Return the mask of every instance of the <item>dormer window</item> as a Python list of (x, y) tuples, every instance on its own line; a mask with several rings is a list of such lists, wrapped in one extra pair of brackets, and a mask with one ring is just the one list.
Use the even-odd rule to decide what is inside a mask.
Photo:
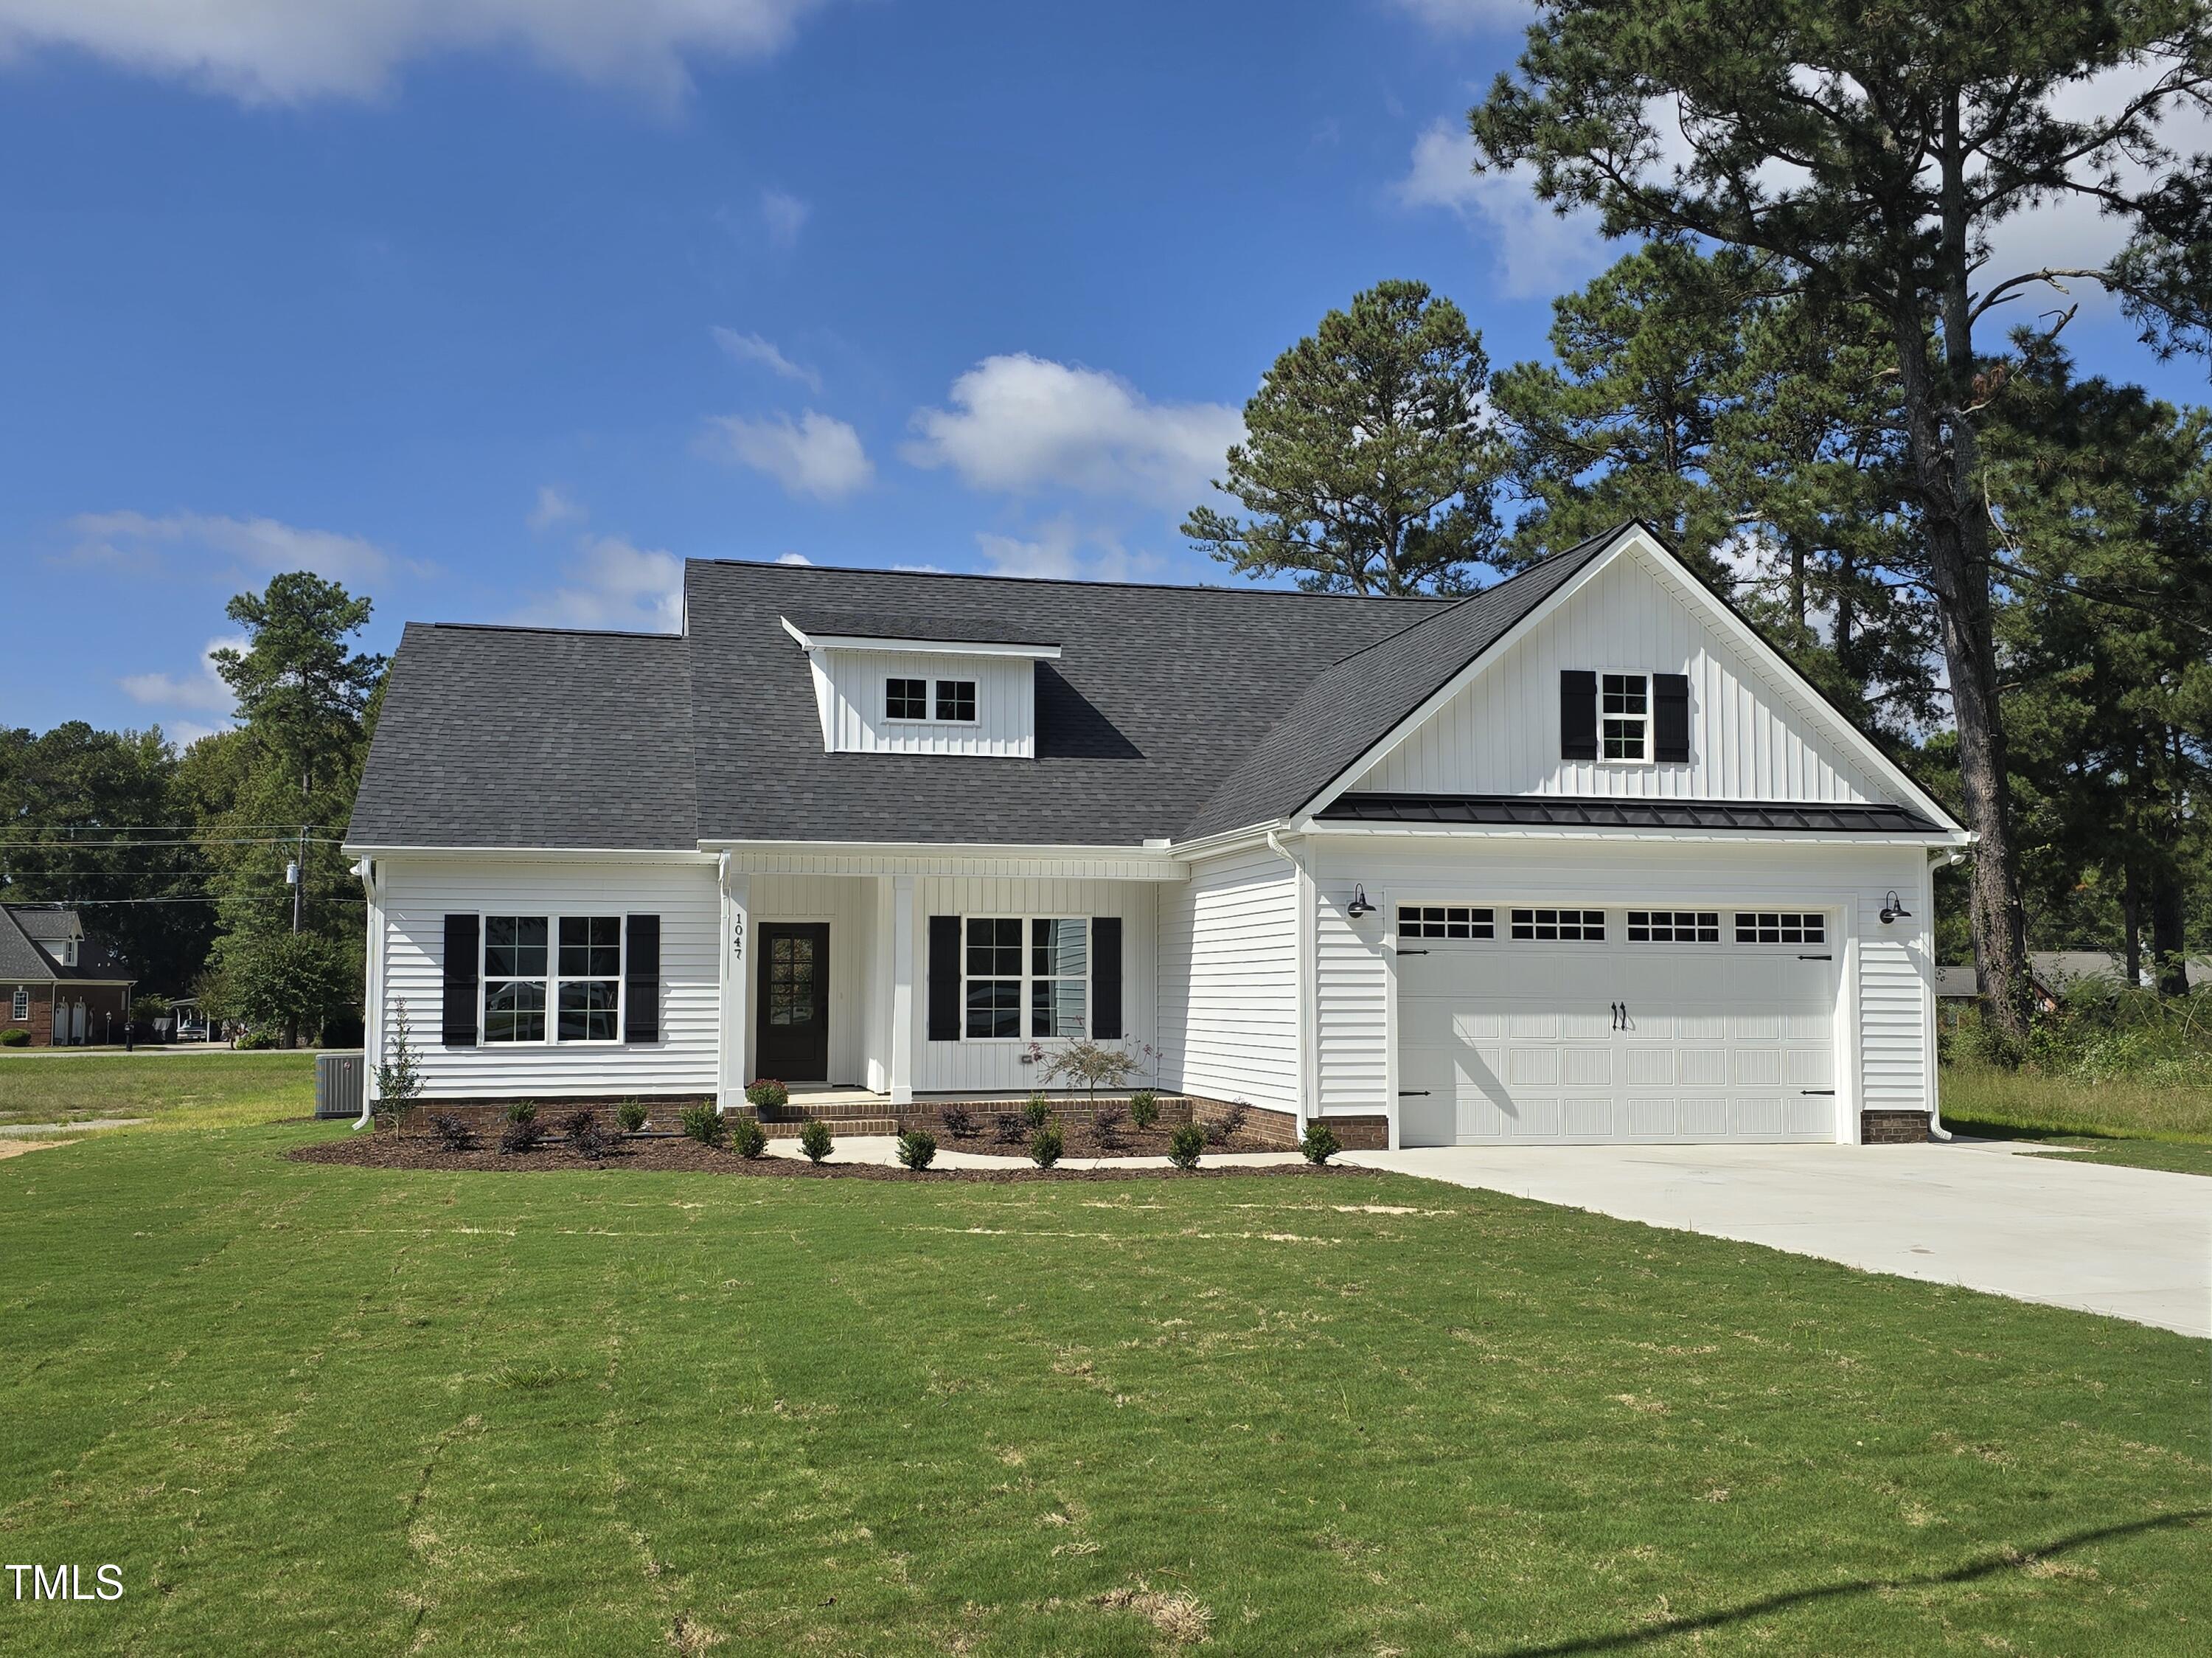
[(1618, 762), (1645, 762), (1651, 758), (1650, 681), (1647, 674), (1606, 673), (1601, 675), (1601, 753), (1604, 760)]
[(970, 680), (938, 680), (935, 685), (936, 718), (941, 722), (973, 722), (976, 718), (976, 681)]
[(923, 679), (892, 677), (886, 680), (886, 716), (889, 719), (902, 721), (924, 721), (927, 719), (927, 682)]
[(781, 619), (784, 630), (805, 655), (825, 753), (957, 756), (965, 759), (1033, 759), (1036, 752), (1037, 665), (1060, 658), (1060, 644), (1032, 637), (1033, 629), (963, 619), (810, 612)]

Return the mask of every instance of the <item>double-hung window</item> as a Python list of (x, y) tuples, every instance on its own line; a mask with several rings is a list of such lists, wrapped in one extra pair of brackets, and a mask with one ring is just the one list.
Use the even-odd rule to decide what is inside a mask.
[(919, 678), (890, 677), (886, 680), (885, 704), (887, 719), (902, 721), (926, 721), (928, 716), (928, 681)]
[(1048, 917), (969, 917), (965, 920), (963, 964), (963, 1035), (969, 1040), (1080, 1036), (1087, 1033), (1090, 1009), (1090, 923), (1086, 919)]
[(11, 1020), (19, 1022), (27, 1021), (29, 1015), (29, 994), (27, 988), (18, 987), (13, 992), (11, 1006)]
[(556, 1036), (562, 1042), (612, 1042), (617, 1039), (621, 978), (622, 921), (620, 917), (562, 917), (558, 920)]
[(976, 719), (976, 681), (966, 680), (939, 680), (935, 682), (935, 716), (938, 721), (973, 723)]
[(1651, 759), (1650, 677), (1644, 674), (1606, 673), (1600, 676), (1600, 755), (1607, 761), (1644, 762)]
[(543, 1042), (545, 1039), (549, 967), (549, 923), (546, 917), (485, 917), (483, 923), (484, 1040), (488, 1043)]

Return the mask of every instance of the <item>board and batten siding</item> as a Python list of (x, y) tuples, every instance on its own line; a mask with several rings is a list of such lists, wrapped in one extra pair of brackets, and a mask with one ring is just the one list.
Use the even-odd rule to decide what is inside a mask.
[[(717, 956), (719, 902), (714, 864), (630, 863), (517, 856), (512, 858), (379, 856), (381, 909), (374, 960), (381, 961), (383, 1029), (389, 1037), (391, 1009), (405, 1005), (427, 1099), (712, 1094), (717, 1085), (719, 976)], [(653, 1043), (488, 1045), (450, 1049), (441, 1043), (445, 917), (448, 912), (526, 916), (657, 914), (660, 918), (660, 1039)]]
[(1038, 1088), (1065, 1089), (1066, 1082), (1046, 1084), (1034, 1066), (1021, 1063), (1030, 1039), (927, 1040), (927, 919), (933, 916), (1064, 918), (1117, 917), (1123, 920), (1123, 1037), (1118, 1045), (1133, 1052), (1141, 1042), (1158, 1045), (1150, 1015), (1154, 1004), (1154, 883), (1097, 880), (929, 875), (915, 881), (919, 912), (915, 929), (914, 1085), (916, 1093), (965, 1094), (1024, 1094)]
[(1194, 863), (1188, 881), (1162, 886), (1158, 892), (1159, 982), (1158, 1024), (1165, 1077), (1184, 1092), (1295, 1112), (1297, 1107), (1297, 904), (1295, 871), (1285, 859), (1263, 849)]
[[(1598, 573), (1540, 625), (1514, 644), (1351, 785), (1356, 792), (1376, 792), (1858, 802), (1889, 797), (1871, 782), (1863, 765), (1827, 733), (1808, 694), (1789, 686), (1711, 625), (1645, 554), (1630, 552)], [(1691, 680), (1691, 758), (1687, 764), (1626, 765), (1562, 759), (1559, 675), (1565, 670), (1683, 673)]]
[[(925, 753), (978, 757), (1033, 757), (1035, 728), (1033, 663), (1028, 658), (826, 649), (819, 653), (829, 701), (825, 735), (830, 752)], [(977, 719), (972, 722), (889, 721), (885, 712), (885, 681), (891, 678), (921, 679), (929, 682), (933, 716), (935, 684), (940, 679), (975, 681)]]
[[(1396, 1111), (1388, 1063), (1391, 960), (1387, 943), (1398, 904), (1588, 904), (1607, 908), (1615, 926), (1627, 906), (1819, 908), (1831, 915), (1831, 946), (1838, 964), (1838, 1075), (1859, 1078), (1859, 1109), (1925, 1110), (1933, 1106), (1932, 953), (1921, 900), (1911, 919), (1884, 924), (1879, 916), (1891, 888), (1916, 901), (1925, 888), (1925, 859), (1919, 849), (1795, 845), (1778, 842), (1558, 841), (1501, 837), (1481, 841), (1317, 835), (1310, 844), (1316, 900), (1316, 1001), (1321, 1106), (1324, 1112)], [(1363, 886), (1375, 911), (1354, 922), (1344, 911), (1357, 886)], [(1852, 1123), (1839, 1117), (1838, 1135), (1853, 1132)], [(1496, 917), (1504, 942), (1507, 917)]]

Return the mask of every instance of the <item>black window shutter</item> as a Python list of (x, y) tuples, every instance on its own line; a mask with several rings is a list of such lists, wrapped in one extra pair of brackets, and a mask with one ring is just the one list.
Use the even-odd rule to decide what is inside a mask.
[(1571, 760), (1594, 760), (1598, 758), (1597, 708), (1597, 676), (1594, 671), (1563, 670), (1560, 675), (1561, 758)]
[(1656, 759), (1660, 762), (1687, 762), (1690, 759), (1689, 713), (1689, 680), (1686, 674), (1654, 674), (1653, 679), (1653, 699)]
[(957, 916), (930, 916), (928, 922), (927, 1039), (933, 1041), (957, 1041), (961, 1038), (960, 981), (961, 921)]
[(1091, 1037), (1096, 1040), (1119, 1039), (1123, 1036), (1123, 920), (1119, 917), (1106, 917), (1092, 920), (1093, 954)]
[(444, 919), (443, 985), (441, 1041), (447, 1047), (476, 1045), (477, 1041), (479, 917), (476, 914), (447, 913)]
[(626, 916), (626, 948), (624, 956), (624, 1040), (633, 1043), (650, 1043), (659, 1041), (660, 916), (657, 914), (632, 914)]

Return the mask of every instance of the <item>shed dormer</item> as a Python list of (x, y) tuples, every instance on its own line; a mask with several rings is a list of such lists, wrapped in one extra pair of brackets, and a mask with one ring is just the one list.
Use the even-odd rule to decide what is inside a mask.
[(781, 616), (781, 625), (808, 656), (825, 752), (918, 753), (1027, 759), (1036, 754), (1036, 661), (1060, 658), (1059, 643), (1018, 636), (1017, 630), (937, 618), (808, 612)]

